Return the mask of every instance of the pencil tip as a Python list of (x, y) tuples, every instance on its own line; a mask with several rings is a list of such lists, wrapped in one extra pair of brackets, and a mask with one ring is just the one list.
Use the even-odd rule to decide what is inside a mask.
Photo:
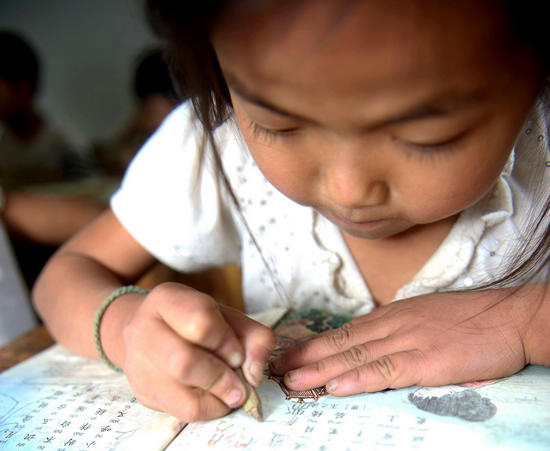
[(260, 407), (252, 407), (247, 413), (250, 415), (255, 419), (260, 422), (264, 421), (263, 420), (263, 415)]

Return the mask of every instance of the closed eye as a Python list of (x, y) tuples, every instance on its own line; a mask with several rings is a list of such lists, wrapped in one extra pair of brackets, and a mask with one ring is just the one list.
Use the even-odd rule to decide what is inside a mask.
[(273, 129), (265, 127), (249, 119), (248, 118), (249, 125), (250, 130), (251, 128), (252, 133), (255, 138), (261, 137), (262, 138), (271, 140), (280, 137), (287, 137), (292, 135), (301, 129), (297, 127), (286, 128), (280, 129)]
[(419, 143), (405, 140), (399, 138), (393, 137), (393, 139), (397, 140), (402, 144), (410, 148), (413, 148), (418, 150), (438, 152), (441, 151), (451, 150), (460, 145), (468, 133), (468, 129), (452, 137), (439, 142), (427, 143)]

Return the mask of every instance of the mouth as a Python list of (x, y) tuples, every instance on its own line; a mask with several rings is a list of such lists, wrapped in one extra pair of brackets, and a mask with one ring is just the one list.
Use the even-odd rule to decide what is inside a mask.
[(338, 222), (347, 226), (364, 227), (374, 227), (384, 222), (386, 219), (374, 219), (355, 221), (339, 215), (332, 213), (331, 216)]

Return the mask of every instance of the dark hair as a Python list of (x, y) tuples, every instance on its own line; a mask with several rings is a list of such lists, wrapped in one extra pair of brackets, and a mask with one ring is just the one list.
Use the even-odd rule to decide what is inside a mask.
[(28, 82), (32, 89), (33, 93), (37, 92), (39, 82), (40, 72), (40, 63), (36, 52), (26, 40), (17, 33), (9, 31), (0, 31), (0, 77), (5, 79), (12, 83)]
[(164, 40), (173, 76), (178, 84), (185, 86), (190, 92), (196, 115), (203, 125), (205, 132), (209, 135), (231, 115), (232, 111), (230, 96), (214, 50), (210, 40), (210, 32), (225, 3), (219, 0), (194, 2), (183, 2), (167, 0), (147, 0), (147, 16), (150, 24), (155, 32)]
[[(205, 0), (190, 3), (167, 0), (147, 0), (147, 17), (152, 28), (165, 42), (170, 55), (176, 80), (182, 83), (192, 91), (192, 100), (195, 113), (202, 125), (204, 134), (202, 150), (203, 154), (206, 148), (212, 149), (220, 178), (238, 208), (238, 203), (223, 172), (220, 159), (213, 136), (214, 130), (231, 116), (232, 108), (229, 92), (210, 39), (210, 34), (221, 16), (228, 8), (229, 4), (233, 9), (237, 5), (246, 8), (259, 7), (255, 0), (241, 0), (232, 2), (225, 0)], [(531, 2), (526, 3), (512, 0), (502, 0), (501, 4), (510, 28), (510, 36), (517, 38), (521, 38), (533, 48), (542, 63), (545, 86), (540, 88), (548, 88), (549, 81), (546, 77), (550, 72), (550, 41), (547, 37), (547, 18), (550, 5), (536, 3), (536, 7), (530, 7)], [(550, 226), (546, 224), (550, 208), (550, 194), (548, 196), (541, 212), (530, 225), (526, 236), (537, 237), (538, 241), (526, 240), (525, 249), (528, 255), (518, 255), (513, 258), (508, 271), (496, 280), (480, 288), (497, 287), (524, 281), (543, 268), (550, 258)], [(550, 101), (545, 107), (550, 109)], [(270, 3), (262, 0), (261, 4)]]
[(175, 101), (178, 96), (182, 100), (187, 97), (185, 88), (180, 85), (179, 96), (176, 93), (168, 65), (161, 50), (159, 49), (153, 49), (140, 56), (138, 64), (135, 73), (133, 84), (134, 92), (137, 98), (142, 100), (151, 95), (158, 94)]

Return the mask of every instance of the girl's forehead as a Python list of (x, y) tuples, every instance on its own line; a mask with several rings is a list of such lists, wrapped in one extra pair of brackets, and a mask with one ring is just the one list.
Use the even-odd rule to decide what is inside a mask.
[(337, 94), (344, 88), (349, 91), (355, 88), (365, 94), (410, 90), (413, 85), (418, 89), (431, 89), (442, 83), (441, 89), (469, 89), (499, 73), (508, 58), (499, 10), (487, 7), (490, 2), (463, 0), (456, 2), (433, 0), (407, 0), (331, 1), (305, 0), (300, 2), (269, 2), (270, 7), (232, 15), (230, 20), (222, 24), (214, 35), (214, 44), (223, 69), (229, 71), (245, 84), (264, 91), (284, 87), (306, 93), (308, 89), (323, 90), (329, 94)]

